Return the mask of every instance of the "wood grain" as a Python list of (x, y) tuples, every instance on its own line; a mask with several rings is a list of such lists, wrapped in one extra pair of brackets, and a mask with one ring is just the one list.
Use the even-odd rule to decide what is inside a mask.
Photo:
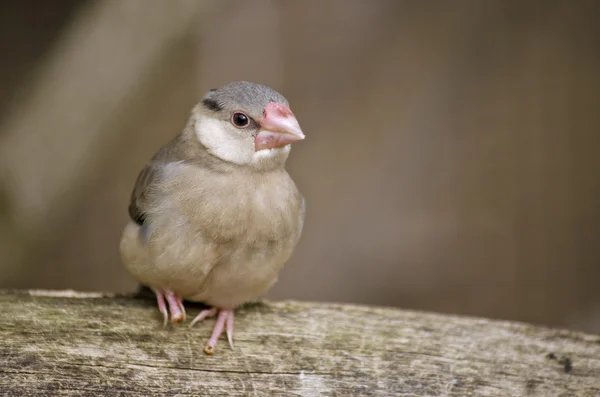
[[(184, 323), (163, 327), (153, 299), (60, 291), (0, 291), (3, 320), (0, 324), (0, 390), (4, 396), (49, 395), (216, 396), (221, 395), (298, 396), (600, 396), (600, 336), (538, 327), (531, 325), (366, 306), (292, 302), (262, 302), (246, 305), (237, 312), (233, 351), (222, 339), (213, 357), (205, 355), (202, 348), (214, 322), (210, 320), (191, 329)], [(188, 304), (188, 316), (196, 315), (201, 306)]]

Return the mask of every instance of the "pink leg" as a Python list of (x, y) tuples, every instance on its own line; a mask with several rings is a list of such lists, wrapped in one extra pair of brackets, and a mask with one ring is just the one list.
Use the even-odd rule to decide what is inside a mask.
[(163, 326), (166, 326), (169, 316), (165, 301), (165, 297), (168, 304), (172, 322), (179, 322), (185, 320), (186, 315), (184, 306), (183, 305), (182, 298), (180, 297), (170, 290), (163, 290), (152, 288), (156, 295), (159, 310), (163, 315)]
[(182, 311), (184, 316), (184, 320), (185, 320), (187, 316), (186, 313), (185, 308), (183, 304), (183, 301), (181, 297), (177, 296), (177, 301), (181, 311)]
[(212, 317), (218, 314), (217, 320), (211, 336), (204, 349), (206, 354), (213, 354), (217, 343), (224, 330), (226, 331), (228, 341), (232, 349), (233, 347), (234, 314), (234, 309), (222, 309), (212, 308), (210, 309), (202, 310), (191, 323), (190, 327), (199, 322), (209, 317)]
[(192, 321), (189, 327), (193, 327), (197, 322), (200, 322), (209, 317), (214, 317), (217, 313), (217, 308), (214, 308), (210, 309), (202, 310)]
[(169, 310), (171, 314), (171, 321), (175, 323), (183, 321), (186, 317), (181, 298), (173, 293), (171, 290), (165, 290), (165, 294), (169, 305)]
[(233, 349), (233, 340), (234, 320), (234, 312), (232, 309), (227, 319), (226, 324), (226, 333), (230, 347)]
[(233, 309), (223, 309), (219, 311), (219, 314), (211, 336), (209, 340), (205, 346), (204, 350), (206, 354), (213, 354), (217, 344), (218, 340), (222, 334), (225, 329), (227, 334), (228, 340), (231, 347), (233, 348), (232, 336), (233, 336)]
[(165, 301), (164, 295), (158, 290), (154, 290), (155, 294), (156, 294), (157, 302), (159, 310), (163, 315), (163, 326), (166, 326), (168, 321), (168, 314), (166, 306)]

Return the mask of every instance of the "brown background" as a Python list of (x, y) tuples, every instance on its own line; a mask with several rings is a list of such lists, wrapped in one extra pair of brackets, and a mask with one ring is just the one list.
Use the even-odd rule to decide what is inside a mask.
[(0, 129), (0, 287), (125, 291), (136, 285), (119, 264), (118, 243), (133, 180), (149, 157), (184, 126), (190, 108), (206, 90), (240, 78), (265, 83), (281, 91), (289, 100), (308, 138), (293, 149), (287, 168), (307, 198), (308, 215), (302, 241), (269, 297), (354, 302), (528, 321), (600, 332), (600, 181), (599, 177), (600, 77), (600, 2), (591, 1), (432, 1), (235, 1), (222, 3), (185, 1), (59, 1), (44, 3), (30, 0), (1, 2)]

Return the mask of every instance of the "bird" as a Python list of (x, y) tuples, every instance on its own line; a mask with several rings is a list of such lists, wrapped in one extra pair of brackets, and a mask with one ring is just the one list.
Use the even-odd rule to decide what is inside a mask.
[(233, 349), (234, 312), (239, 306), (262, 296), (274, 285), (283, 266), (290, 258), (300, 239), (305, 219), (305, 200), (285, 168), (292, 144), (306, 138), (286, 98), (269, 86), (246, 81), (236, 81), (208, 91), (192, 109), (187, 122), (181, 132), (160, 149), (140, 171), (131, 194), (128, 210), (130, 218), (123, 229), (119, 248), (124, 267), (139, 283), (153, 290), (165, 327), (169, 321), (176, 323), (186, 320), (184, 301), (205, 303), (209, 308), (201, 311), (191, 322), (191, 326), (210, 317), (217, 317), (212, 333), (204, 348), (205, 354), (213, 354), (220, 336), (226, 333), (229, 344)]

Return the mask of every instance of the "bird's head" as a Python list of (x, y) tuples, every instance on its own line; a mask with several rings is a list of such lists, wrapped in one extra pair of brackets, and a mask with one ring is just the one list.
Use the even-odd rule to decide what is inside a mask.
[(290, 109), (288, 101), (276, 91), (264, 85), (241, 81), (228, 84), (220, 88), (208, 91), (195, 109), (194, 131), (198, 140), (211, 154), (225, 161), (261, 170), (283, 166), (290, 150), (290, 144), (305, 138), (296, 118)]

